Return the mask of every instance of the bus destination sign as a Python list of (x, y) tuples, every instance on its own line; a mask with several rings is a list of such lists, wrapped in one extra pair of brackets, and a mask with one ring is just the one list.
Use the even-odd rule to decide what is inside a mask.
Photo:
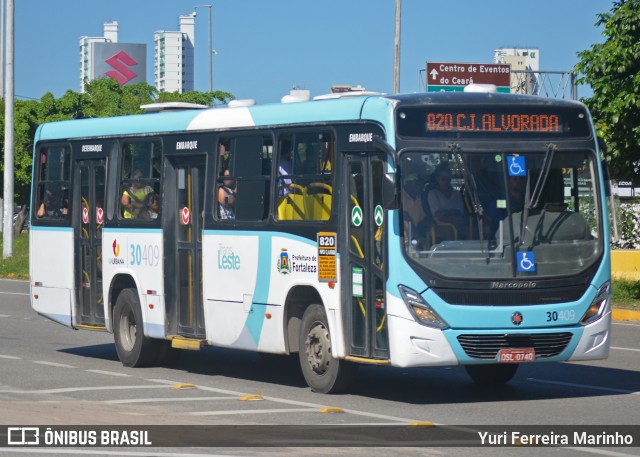
[(510, 86), (511, 64), (499, 64), (489, 63), (485, 64), (471, 63), (456, 63), (434, 62), (427, 62), (426, 76), (428, 92), (441, 91), (463, 91), (464, 87), (471, 84), (492, 84), (497, 86), (499, 92), (510, 92)]
[(589, 120), (581, 108), (557, 108), (553, 110), (542, 107), (524, 107), (495, 105), (480, 107), (409, 107), (399, 110), (397, 117), (399, 135), (403, 137), (467, 137), (483, 135), (506, 137), (518, 137), (526, 134), (529, 138), (539, 137), (560, 137), (568, 135), (579, 137), (589, 137)]

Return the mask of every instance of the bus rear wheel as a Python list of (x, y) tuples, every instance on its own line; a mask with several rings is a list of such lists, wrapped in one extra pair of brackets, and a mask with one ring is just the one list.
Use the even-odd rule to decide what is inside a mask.
[(301, 368), (306, 381), (314, 392), (323, 393), (337, 393), (345, 391), (354, 380), (357, 370), (357, 365), (332, 357), (331, 340), (325, 312), (321, 305), (314, 304), (307, 308), (302, 319), (299, 346), (299, 356)]
[(121, 291), (117, 299), (113, 314), (114, 324), (114, 337), (116, 349), (119, 358), (123, 365), (129, 367), (138, 367), (147, 366), (151, 364), (156, 360), (158, 348), (157, 341), (144, 336), (142, 312), (138, 295), (136, 290), (129, 288)]
[(486, 365), (465, 365), (465, 369), (472, 380), (481, 385), (491, 385), (504, 384), (511, 380), (517, 371), (518, 367), (518, 364), (488, 364)]

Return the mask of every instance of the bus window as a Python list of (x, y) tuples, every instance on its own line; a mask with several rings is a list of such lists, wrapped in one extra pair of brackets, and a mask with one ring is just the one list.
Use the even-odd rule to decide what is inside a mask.
[(126, 220), (158, 220), (160, 203), (159, 199), (161, 143), (157, 140), (149, 142), (140, 142), (124, 143), (123, 148), (122, 158), (121, 203), (121, 216)]
[(38, 178), (37, 187), (36, 218), (61, 219), (66, 218), (69, 213), (70, 160), (70, 148), (65, 146), (63, 147), (51, 147), (41, 150), (40, 155), (40, 168)]
[(252, 221), (259, 221), (267, 219), (269, 211), (271, 179), (271, 162), (273, 146), (273, 142), (270, 136), (256, 135), (244, 135), (236, 137), (222, 137), (219, 143), (218, 175), (214, 189), (215, 214), (219, 220), (230, 219)]
[(331, 214), (332, 202), (332, 162), (334, 153), (335, 143), (332, 133), (326, 132), (307, 132), (303, 133), (282, 135), (278, 143), (279, 154), (277, 188), (277, 219), (282, 220), (328, 220)]

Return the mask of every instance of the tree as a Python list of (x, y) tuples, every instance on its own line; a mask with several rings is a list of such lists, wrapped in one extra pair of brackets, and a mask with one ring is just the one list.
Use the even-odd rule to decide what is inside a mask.
[(126, 86), (120, 86), (116, 80), (111, 78), (101, 78), (88, 82), (85, 86), (85, 95), (86, 101), (86, 109), (84, 113), (84, 117), (107, 117), (142, 113), (140, 106), (146, 104), (152, 103), (156, 96), (157, 92), (155, 88), (143, 82)]
[(182, 94), (178, 92), (160, 92), (158, 95), (158, 102), (176, 102), (176, 101), (200, 104), (205, 105), (212, 106), (216, 104), (216, 101), (220, 103), (225, 104), (234, 99), (233, 95), (227, 92), (220, 91), (208, 92), (204, 92), (191, 91)]
[[(60, 98), (56, 99), (53, 94), (47, 93), (39, 100), (16, 100), (14, 121), (15, 135), (15, 150), (14, 155), (16, 203), (20, 205), (28, 203), (31, 180), (31, 167), (33, 148), (33, 140), (38, 126), (43, 123), (63, 120), (138, 114), (143, 112), (139, 106), (157, 101), (180, 101), (210, 105), (216, 102), (225, 103), (234, 98), (232, 94), (220, 91), (213, 92), (163, 93), (158, 94), (155, 88), (144, 82), (127, 86), (120, 86), (115, 79), (103, 78), (86, 83), (85, 93), (79, 93), (69, 90)], [(0, 128), (4, 130), (4, 100), (0, 98)], [(0, 189), (3, 184), (3, 161), (0, 161)], [(4, 150), (4, 138), (0, 135), (0, 149)]]
[(632, 179), (637, 176), (640, 169), (640, 0), (620, 0), (615, 2), (611, 12), (599, 14), (596, 26), (604, 26), (603, 36), (606, 38), (604, 43), (594, 44), (591, 48), (578, 53), (579, 61), (574, 70), (580, 75), (578, 82), (589, 84), (593, 90), (593, 96), (583, 100), (593, 115), (598, 133), (605, 141), (609, 150), (608, 162), (614, 177)]

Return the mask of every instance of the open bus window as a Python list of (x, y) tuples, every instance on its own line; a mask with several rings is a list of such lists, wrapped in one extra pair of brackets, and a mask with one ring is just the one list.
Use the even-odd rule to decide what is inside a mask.
[(127, 220), (158, 220), (160, 204), (160, 194), (159, 190), (161, 166), (161, 142), (155, 141), (126, 143), (123, 145), (121, 191), (121, 217)]
[(278, 220), (328, 220), (331, 214), (332, 204), (332, 176), (335, 142), (333, 135), (328, 132), (308, 132), (283, 135), (278, 140), (278, 159), (277, 200), (276, 207)]
[(36, 218), (61, 219), (67, 218), (69, 214), (70, 159), (70, 149), (66, 146), (60, 147), (51, 147), (41, 150), (40, 155), (39, 173), (37, 177), (36, 208)]
[(273, 146), (273, 141), (271, 135), (253, 134), (221, 138), (218, 145), (218, 155), (217, 174), (215, 184), (212, 188), (214, 207), (214, 213), (219, 220), (263, 221), (267, 219), (269, 213)]

